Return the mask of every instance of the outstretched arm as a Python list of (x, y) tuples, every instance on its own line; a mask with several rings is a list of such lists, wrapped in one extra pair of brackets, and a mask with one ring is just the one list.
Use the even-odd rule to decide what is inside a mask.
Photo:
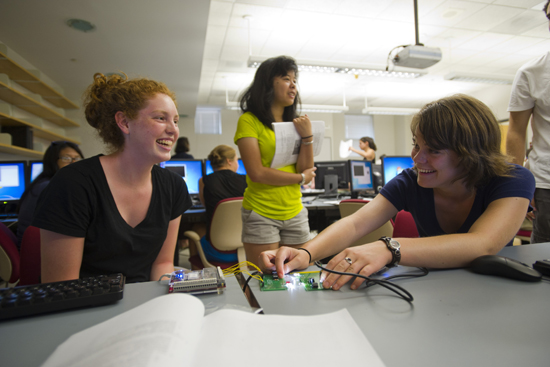
[[(499, 251), (512, 239), (519, 229), (530, 201), (519, 197), (510, 197), (493, 201), (485, 211), (471, 227), (468, 233), (419, 238), (395, 238), (401, 245), (401, 264), (407, 266), (437, 268), (454, 268), (468, 266), (472, 260), (482, 255), (495, 254)], [(368, 276), (386, 265), (391, 259), (391, 254), (383, 241), (377, 241), (370, 244), (346, 249), (334, 257), (328, 264), (326, 268), (342, 271), (358, 273)], [(323, 283), (325, 287), (332, 287), (338, 289), (352, 278), (351, 277), (329, 274)], [(352, 284), (352, 289), (357, 288), (364, 280), (358, 277)], [(352, 261), (351, 270), (349, 265), (344, 259), (348, 256)]]
[[(396, 208), (386, 199), (383, 196), (379, 195), (355, 213), (353, 215), (343, 218), (327, 228), (321, 233), (313, 239), (305, 244), (303, 248), (307, 249), (312, 255), (312, 261), (323, 259), (345, 249), (352, 243), (359, 238), (373, 231), (381, 226), (397, 213)], [(260, 255), (260, 264), (263, 269), (276, 270), (281, 277), (285, 274), (293, 270), (306, 268), (309, 264), (309, 255), (304, 251), (286, 247), (283, 247), (278, 250), (265, 252)]]

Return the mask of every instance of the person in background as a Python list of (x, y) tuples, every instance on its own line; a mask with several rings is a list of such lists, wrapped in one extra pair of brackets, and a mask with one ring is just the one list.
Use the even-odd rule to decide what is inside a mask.
[(235, 149), (226, 145), (219, 145), (213, 149), (207, 158), (211, 163), (214, 172), (206, 176), (202, 177), (199, 181), (199, 195), (201, 203), (205, 206), (208, 226), (207, 227), (206, 236), (201, 237), (201, 242), (203, 250), (208, 260), (216, 262), (233, 263), (238, 262), (237, 253), (230, 253), (217, 251), (211, 244), (209, 239), (210, 225), (215, 208), (220, 201), (228, 198), (237, 197), (242, 197), (247, 186), (245, 175), (241, 175), (236, 173), (239, 167), (238, 158)]
[(31, 222), (39, 195), (49, 183), (58, 170), (72, 163), (84, 158), (79, 146), (71, 142), (63, 141), (53, 141), (43, 156), (43, 171), (36, 177), (23, 194), (20, 200), (18, 209), (17, 238), (17, 246), (20, 248), (21, 241), (24, 233)]
[[(524, 167), (508, 163), (500, 150), (501, 142), (499, 124), (490, 109), (478, 99), (464, 95), (456, 95), (427, 104), (413, 118), (411, 125), (413, 140), (412, 156), (415, 166), (403, 171), (384, 186), (379, 195), (355, 213), (338, 221), (299, 249), (283, 247), (276, 251), (266, 251), (261, 256), (262, 269), (277, 270), (280, 277), (292, 270), (306, 268), (312, 260), (319, 260), (335, 254), (326, 269), (368, 276), (386, 266), (391, 267), (399, 264), (416, 267), (443, 268), (466, 267), (479, 256), (498, 253), (506, 244), (510, 245), (522, 223), (535, 187), (533, 175)], [(382, 238), (377, 241), (354, 247), (347, 247), (354, 241), (378, 228), (401, 210), (409, 211), (413, 216), (421, 238)], [(323, 282), (323, 287), (337, 290), (354, 277), (330, 273)], [(365, 279), (356, 277), (350, 288), (357, 289)]]
[(175, 152), (176, 154), (171, 157), (173, 159), (194, 159), (193, 155), (192, 155), (188, 153), (190, 149), (190, 145), (189, 141), (187, 137), (180, 137), (177, 141)]
[(177, 140), (179, 133), (175, 95), (162, 83), (147, 79), (128, 79), (118, 75), (106, 76), (96, 73), (92, 84), (85, 93), (85, 115), (88, 123), (98, 131), (99, 135), (110, 148), (111, 154), (97, 156), (77, 162), (59, 171), (40, 196), (32, 224), (40, 228), (41, 246), (41, 279), (43, 283), (104, 274), (123, 273), (128, 283), (157, 280), (164, 274), (174, 272), (173, 262), (181, 214), (192, 205), (185, 182), (179, 175), (158, 166), (160, 162), (169, 160), (173, 143)]
[[(548, 91), (548, 81), (550, 77), (550, 52), (549, 52), (523, 65), (518, 71), (513, 83), (508, 110), (510, 114), (506, 145), (507, 153), (513, 158), (512, 162), (522, 165), (526, 156), (526, 133), (530, 120), (533, 133), (532, 150), (528, 155), (529, 159), (529, 168), (535, 177), (536, 183), (536, 190), (531, 204), (534, 209), (528, 217), (533, 218), (533, 230), (531, 236), (531, 243), (541, 243), (550, 241), (550, 109), (550, 95)], [(550, 0), (542, 7), (546, 17), (550, 22)]]
[[(313, 159), (313, 138), (311, 122), (307, 115), (298, 117), (296, 112), (299, 101), (299, 94), (297, 88), (297, 66), (294, 59), (284, 56), (280, 56), (263, 61), (256, 72), (253, 82), (241, 97), (240, 105), (243, 113), (239, 119), (234, 141), (238, 148), (247, 172), (247, 189), (244, 194), (242, 214), (243, 224), (242, 239), (248, 261), (258, 264), (258, 256), (262, 251), (276, 249), (281, 244), (292, 246), (302, 246), (310, 237), (307, 209), (302, 206), (300, 186), (309, 183), (315, 176), (315, 169)], [(272, 126), (272, 122), (290, 122), (294, 123), (296, 130), (301, 137), (297, 162), (283, 167), (271, 168), (271, 164), (275, 151), (275, 136)]]
[(352, 146), (348, 149), (362, 156), (366, 160), (371, 162), (374, 164), (376, 159), (376, 155), (375, 151), (378, 150), (374, 141), (371, 137), (362, 137), (359, 142), (360, 150), (357, 149)]

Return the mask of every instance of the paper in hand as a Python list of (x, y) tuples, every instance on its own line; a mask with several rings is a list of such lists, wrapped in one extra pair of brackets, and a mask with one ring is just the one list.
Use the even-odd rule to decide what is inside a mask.
[(339, 153), (340, 151), (340, 158), (346, 158), (350, 155), (351, 151), (350, 152), (349, 147), (351, 147), (353, 142), (351, 138), (350, 140), (346, 141), (341, 141), (340, 144)]

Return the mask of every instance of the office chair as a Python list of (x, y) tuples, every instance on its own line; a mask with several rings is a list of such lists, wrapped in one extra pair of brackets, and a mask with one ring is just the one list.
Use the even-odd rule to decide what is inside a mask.
[[(379, 228), (372, 232), (360, 238), (351, 244), (350, 247), (361, 245), (379, 240), (383, 236), (392, 237), (393, 231), (393, 227), (391, 221), (388, 221)], [(370, 202), (370, 200), (354, 199), (348, 199), (342, 200), (339, 204), (339, 208), (340, 214), (342, 218), (350, 215), (354, 213), (362, 207)]]
[(27, 285), (40, 284), (41, 268), (40, 236), (40, 229), (30, 225), (25, 231), (21, 243), (21, 252), (20, 285)]
[[(241, 213), (242, 203), (242, 197), (223, 199), (218, 203), (214, 211), (210, 225), (210, 242), (213, 247), (222, 252), (236, 252), (238, 257), (238, 262), (246, 261), (246, 257), (243, 245), (241, 241), (242, 225)], [(190, 239), (195, 245), (197, 249), (198, 255), (191, 256), (189, 260), (194, 268), (214, 267), (219, 266), (222, 270), (235, 264), (233, 263), (223, 263), (208, 260), (205, 255), (200, 242), (200, 237), (195, 231), (185, 231), (184, 236)]]
[(394, 227), (393, 232), (393, 237), (400, 238), (415, 238), (420, 237), (414, 220), (411, 213), (403, 210), (400, 210), (397, 214), (393, 223)]
[(12, 232), (4, 223), (0, 222), (0, 277), (4, 281), (8, 283), (8, 285), (14, 285), (20, 280), (20, 255), (16, 245), (12, 238), (6, 230)]

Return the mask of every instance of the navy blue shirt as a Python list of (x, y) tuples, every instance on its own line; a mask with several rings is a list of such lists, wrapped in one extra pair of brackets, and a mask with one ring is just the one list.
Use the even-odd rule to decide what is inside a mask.
[[(420, 187), (417, 182), (417, 174), (413, 169), (409, 168), (403, 171), (383, 187), (380, 194), (390, 201), (398, 211), (403, 210), (410, 212), (414, 218), (420, 237), (429, 237), (447, 234), (440, 227), (436, 216), (433, 189)], [(512, 197), (520, 197), (532, 200), (535, 189), (535, 179), (530, 171), (518, 165), (514, 165), (510, 173), (512, 177), (493, 177), (487, 185), (477, 188), (475, 200), (470, 212), (466, 220), (456, 233), (467, 233), (475, 222), (484, 212), (490, 203), (501, 198)]]

